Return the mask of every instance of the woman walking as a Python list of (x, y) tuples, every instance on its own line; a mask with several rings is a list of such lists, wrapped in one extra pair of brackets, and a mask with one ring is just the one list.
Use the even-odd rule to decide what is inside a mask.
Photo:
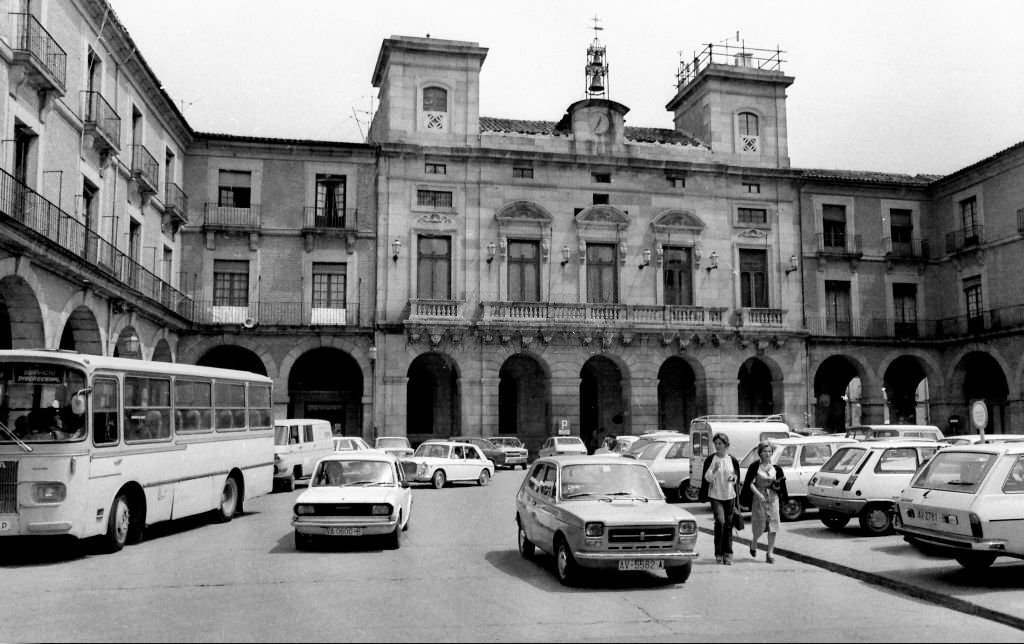
[(751, 508), (751, 522), (752, 538), (750, 546), (751, 557), (756, 557), (758, 541), (762, 533), (767, 533), (767, 542), (766, 563), (774, 563), (773, 553), (780, 520), (780, 504), (788, 498), (784, 472), (780, 466), (770, 464), (774, 447), (769, 443), (763, 442), (758, 445), (757, 451), (759, 459), (748, 467), (740, 497), (741, 503), (749, 501)]
[(715, 448), (715, 454), (709, 455), (703, 463), (703, 475), (700, 496), (701, 501), (710, 501), (711, 507), (714, 517), (714, 538), (716, 563), (731, 565), (733, 558), (732, 537), (733, 519), (738, 491), (740, 468), (738, 460), (728, 453), (729, 439), (726, 434), (720, 432), (713, 435), (712, 442)]

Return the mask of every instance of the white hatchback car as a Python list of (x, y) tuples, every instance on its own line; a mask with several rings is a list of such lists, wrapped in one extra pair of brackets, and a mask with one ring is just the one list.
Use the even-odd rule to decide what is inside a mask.
[(493, 462), (485, 457), (477, 446), (469, 443), (450, 441), (430, 440), (419, 445), (412, 457), (403, 458), (403, 463), (415, 465), (415, 470), (410, 475), (410, 480), (418, 482), (428, 482), (438, 489), (442, 488), (450, 482), (475, 482), (481, 486), (487, 485), (494, 474), (495, 467)]
[(563, 455), (586, 455), (588, 452), (586, 446), (578, 436), (551, 436), (546, 439), (539, 450), (538, 455), (540, 457)]
[[(776, 439), (770, 441), (774, 448), (771, 463), (782, 467), (785, 475), (788, 498), (780, 507), (780, 516), (783, 520), (792, 521), (800, 519), (808, 508), (807, 493), (807, 483), (829, 459), (838, 447), (858, 442), (841, 434), (827, 435), (804, 436), (797, 438)], [(743, 472), (753, 463), (759, 459), (756, 445), (739, 461)]]
[(819, 518), (829, 529), (840, 530), (854, 517), (858, 518), (863, 531), (872, 535), (886, 534), (891, 531), (896, 496), (907, 487), (918, 468), (929, 460), (941, 446), (938, 442), (916, 439), (888, 441), (866, 441), (840, 447), (809, 481), (807, 499), (820, 510)]
[(666, 497), (680, 500), (684, 498), (686, 488), (689, 484), (690, 466), (689, 455), (686, 449), (689, 444), (689, 436), (677, 433), (673, 435), (663, 435), (646, 442), (639, 451), (629, 450), (626, 455), (646, 464), (655, 476)]
[(944, 553), (968, 569), (983, 569), (991, 565), (998, 555), (1024, 559), (1024, 442), (994, 442), (975, 445), (946, 447), (937, 453), (928, 464), (917, 473), (910, 484), (898, 497), (896, 530), (915, 546), (928, 548), (929, 554)]
[(292, 520), (296, 549), (306, 549), (317, 536), (334, 536), (357, 537), (376, 535), (384, 535), (392, 548), (399, 549), (401, 532), (407, 529), (411, 515), (412, 495), (403, 470), (397, 458), (381, 451), (361, 450), (330, 455), (318, 461), (310, 479), (309, 487), (295, 501)]

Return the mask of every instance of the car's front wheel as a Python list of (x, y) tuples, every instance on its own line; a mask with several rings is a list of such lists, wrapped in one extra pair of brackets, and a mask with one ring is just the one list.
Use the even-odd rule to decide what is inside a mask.
[(572, 554), (570, 547), (564, 538), (559, 537), (555, 550), (555, 556), (556, 570), (559, 581), (564, 585), (571, 586), (575, 584), (578, 576), (578, 566)]
[(535, 545), (528, 537), (521, 521), (517, 517), (517, 539), (519, 554), (525, 559), (531, 559), (535, 553)]
[(674, 583), (682, 583), (686, 582), (690, 575), (692, 570), (692, 562), (687, 561), (684, 565), (680, 566), (667, 567), (665, 571), (667, 578)]
[(400, 510), (394, 531), (391, 534), (387, 535), (387, 544), (388, 548), (395, 550), (399, 549), (401, 544), (402, 520), (402, 514)]
[(991, 566), (996, 559), (996, 555), (991, 553), (972, 553), (959, 554), (955, 556), (955, 560), (963, 567), (968, 570), (982, 570)]
[(446, 476), (444, 471), (439, 469), (434, 474), (432, 477), (432, 483), (435, 489), (440, 489), (444, 487), (446, 483)]

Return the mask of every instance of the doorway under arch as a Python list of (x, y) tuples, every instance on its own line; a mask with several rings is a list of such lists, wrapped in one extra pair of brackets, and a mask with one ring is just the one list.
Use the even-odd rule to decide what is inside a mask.
[(770, 415), (775, 413), (774, 395), (771, 370), (764, 362), (756, 358), (749, 358), (740, 367), (738, 372), (737, 409), (739, 414), (752, 415)]
[(461, 434), (461, 400), (459, 371), (456, 363), (449, 356), (438, 353), (426, 353), (413, 360), (408, 371), (407, 396), (407, 436), (419, 436), (424, 439), (432, 437), (444, 437)]
[(290, 418), (316, 418), (331, 422), (333, 435), (363, 435), (363, 374), (359, 365), (351, 355), (339, 349), (328, 347), (321, 347), (306, 352), (296, 360), (290, 371), (288, 379), (288, 391), (289, 395), (288, 414)]
[(532, 453), (536, 452), (550, 432), (550, 384), (548, 376), (539, 362), (532, 357), (524, 354), (517, 354), (509, 357), (499, 369), (499, 434), (518, 436)]
[(698, 406), (696, 376), (691, 366), (683, 359), (677, 356), (673, 356), (665, 360), (659, 370), (657, 394), (658, 404), (658, 430), (673, 430), (687, 433), (690, 421), (695, 417), (701, 415), (697, 410)]
[(602, 432), (608, 435), (615, 435), (627, 433), (628, 429), (625, 425), (625, 405), (621, 370), (615, 362), (605, 356), (593, 356), (583, 365), (580, 375), (580, 437), (588, 447), (588, 451), (593, 452), (597, 447), (597, 437)]

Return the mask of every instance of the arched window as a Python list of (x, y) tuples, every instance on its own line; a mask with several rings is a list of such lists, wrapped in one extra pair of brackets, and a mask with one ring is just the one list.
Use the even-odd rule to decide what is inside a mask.
[(447, 130), (447, 113), (448, 109), (447, 92), (444, 88), (434, 86), (423, 88), (422, 104), (423, 114), (423, 127), (428, 130)]
[(761, 152), (761, 146), (760, 127), (757, 121), (757, 115), (752, 112), (740, 112), (736, 117), (736, 129), (739, 130), (739, 140), (738, 142), (739, 152)]
[(756, 114), (749, 112), (743, 112), (738, 115), (739, 134), (747, 136), (759, 136), (759, 128), (758, 117)]

